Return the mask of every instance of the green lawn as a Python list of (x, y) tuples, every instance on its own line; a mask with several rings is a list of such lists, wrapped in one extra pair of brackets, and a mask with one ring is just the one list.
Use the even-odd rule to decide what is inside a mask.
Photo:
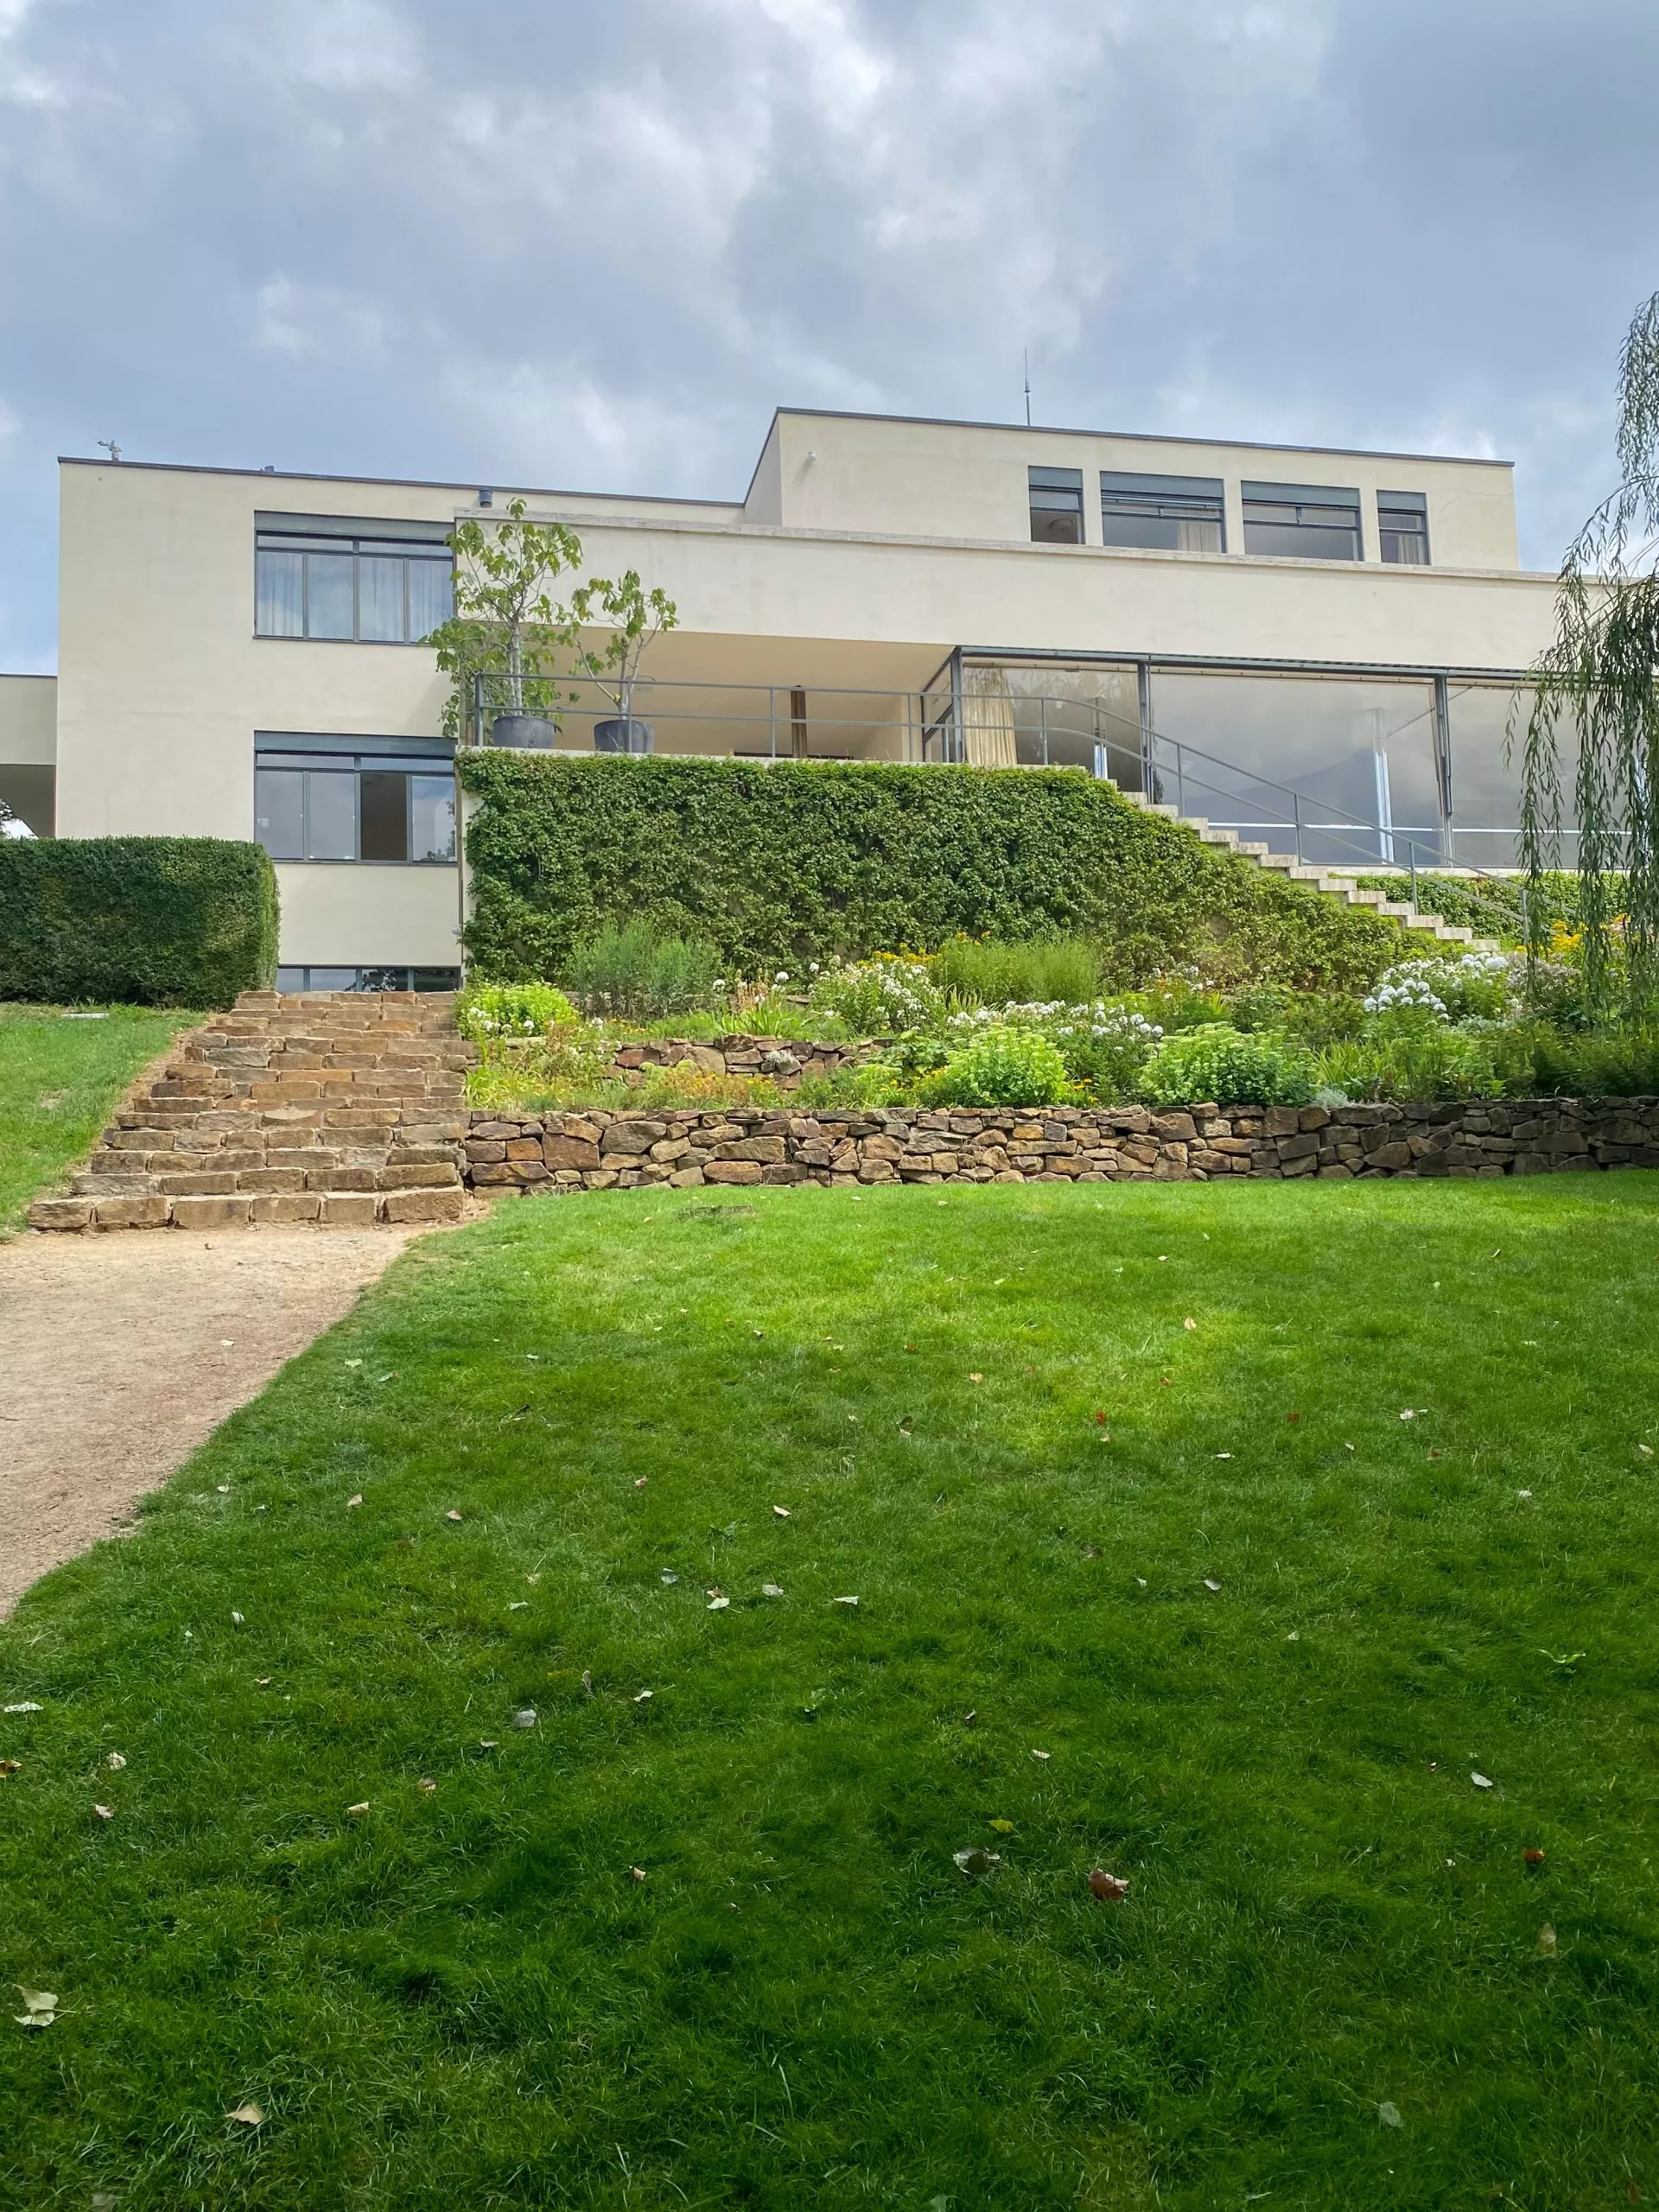
[(89, 1150), (118, 1098), (145, 1065), (165, 1051), (172, 1036), (200, 1017), (192, 1014), (134, 1008), (111, 1008), (102, 1020), (67, 1019), (55, 1008), (0, 1003), (0, 1236), (18, 1224), (33, 1196), (56, 1182)]
[[(0, 1979), (59, 1994), (56, 2024), (0, 2045), (0, 2163), (21, 2205), (143, 2208), (812, 2207), (1050, 2208), (1614, 2208), (1659, 2192), (1656, 1840), (1659, 1431), (1650, 1317), (1659, 1179), (1634, 1174), (1492, 1183), (705, 1192), (521, 1205), (412, 1250), (359, 1309), (232, 1421), (156, 1500), (141, 1532), (48, 1579), (0, 1634), (0, 1697), (44, 1709), (0, 1720)], [(1091, 1866), (1130, 1880), (1121, 1904), (1090, 1897)], [(970, 1880), (952, 1853), (977, 1846), (1005, 1863)]]

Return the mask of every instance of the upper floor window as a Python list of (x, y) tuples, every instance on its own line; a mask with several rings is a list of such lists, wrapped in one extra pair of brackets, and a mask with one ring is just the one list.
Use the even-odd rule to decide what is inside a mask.
[(1027, 474), (1031, 537), (1033, 542), (1075, 544), (1084, 543), (1083, 472), (1079, 469), (1029, 467)]
[(453, 562), (443, 524), (372, 524), (347, 518), (258, 514), (256, 518), (256, 635), (372, 642), (420, 642), (453, 612)]
[(1110, 545), (1218, 553), (1224, 550), (1224, 497), (1222, 480), (1101, 472), (1103, 543)]
[(1377, 499), (1381, 556), (1383, 563), (1427, 566), (1429, 560), (1426, 496), (1420, 493), (1378, 491)]
[(1356, 561), (1362, 558), (1359, 499), (1357, 489), (1246, 481), (1243, 485), (1244, 546), (1247, 553), (1293, 557)]
[(326, 752), (276, 737), (256, 741), (256, 836), (274, 860), (431, 863), (453, 862), (455, 857), (455, 798), (452, 762), (437, 752)]

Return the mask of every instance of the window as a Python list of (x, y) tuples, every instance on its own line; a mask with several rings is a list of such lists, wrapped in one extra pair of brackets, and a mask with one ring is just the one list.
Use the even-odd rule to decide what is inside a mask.
[(377, 753), (321, 752), (288, 741), (258, 744), (256, 753), (256, 836), (274, 861), (452, 863), (455, 858), (455, 803), (453, 772), (447, 760)]
[(1220, 480), (1103, 472), (1100, 477), (1103, 544), (1190, 551), (1219, 552), (1224, 550), (1223, 483)]
[(1385, 564), (1427, 565), (1429, 562), (1426, 497), (1419, 493), (1379, 491), (1377, 497), (1381, 558)]
[(1042, 543), (1075, 544), (1084, 543), (1083, 475), (1081, 469), (1031, 467), (1028, 471), (1028, 494), (1032, 541)]
[(453, 991), (460, 988), (461, 976), (459, 968), (423, 968), (403, 966), (278, 966), (275, 988), (281, 992), (321, 992)]
[(453, 612), (453, 560), (442, 524), (380, 524), (325, 517), (256, 516), (256, 635), (385, 643), (419, 643)]
[(1362, 558), (1358, 490), (1245, 481), (1243, 486), (1245, 551), (1251, 554), (1318, 559), (1357, 560)]

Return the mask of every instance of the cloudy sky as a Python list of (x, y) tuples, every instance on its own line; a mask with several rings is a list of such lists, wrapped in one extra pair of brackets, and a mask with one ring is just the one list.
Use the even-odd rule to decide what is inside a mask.
[(1659, 10), (1651, 0), (0, 0), (0, 669), (54, 665), (55, 457), (115, 437), (130, 457), (717, 496), (741, 494), (775, 403), (1016, 420), (1027, 345), (1038, 422), (1502, 455), (1517, 461), (1524, 558), (1544, 568), (1610, 480), (1612, 362), (1630, 313), (1659, 283)]

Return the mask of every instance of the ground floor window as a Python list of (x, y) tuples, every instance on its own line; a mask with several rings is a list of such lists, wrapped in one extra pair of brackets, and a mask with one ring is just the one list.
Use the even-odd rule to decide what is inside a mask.
[(277, 968), (276, 987), (281, 992), (324, 992), (451, 991), (460, 988), (461, 971), (457, 967), (282, 965)]
[(435, 741), (317, 740), (272, 734), (255, 738), (255, 834), (274, 860), (344, 862), (454, 863), (456, 855), (455, 795), (451, 749)]

